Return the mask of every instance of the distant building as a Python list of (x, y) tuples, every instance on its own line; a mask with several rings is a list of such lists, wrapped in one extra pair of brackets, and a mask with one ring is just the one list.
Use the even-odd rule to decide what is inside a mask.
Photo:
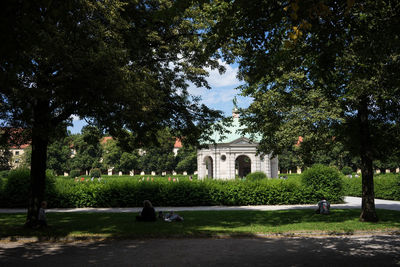
[(278, 175), (278, 158), (270, 155), (257, 155), (257, 147), (260, 140), (260, 136), (255, 136), (256, 140), (251, 141), (250, 136), (242, 136), (239, 131), (241, 129), (238, 112), (234, 109), (233, 114), (233, 123), (231, 127), (225, 129), (227, 133), (222, 136), (217, 132), (214, 132), (211, 137), (214, 141), (213, 145), (208, 143), (208, 147), (203, 149), (199, 149), (197, 154), (198, 168), (198, 178), (201, 179), (207, 178), (224, 179), (235, 179), (236, 176), (244, 177), (248, 174), (254, 172), (264, 172), (268, 178), (276, 178)]
[(23, 162), (23, 156), (25, 152), (26, 148), (27, 148), (31, 145), (27, 144), (24, 144), (19, 146), (15, 145), (11, 146), (10, 149), (9, 149), (12, 155), (10, 163), (10, 167), (13, 169), (20, 167)]

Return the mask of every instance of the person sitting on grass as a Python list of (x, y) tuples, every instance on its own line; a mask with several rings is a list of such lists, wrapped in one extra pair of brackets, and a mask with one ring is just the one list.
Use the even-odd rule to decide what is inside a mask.
[(173, 212), (175, 211), (171, 211), (165, 215), (164, 220), (168, 222), (177, 221), (182, 221), (184, 220), (183, 217), (182, 217), (177, 214)]
[(42, 201), (41, 204), (41, 206), (39, 210), (38, 219), (38, 227), (47, 227), (47, 221), (46, 217), (45, 210), (47, 207), (47, 203), (46, 201)]
[(144, 208), (142, 210), (138, 216), (136, 216), (136, 220), (139, 221), (156, 221), (156, 215), (155, 210), (152, 205), (152, 204), (149, 200), (145, 200), (143, 203)]
[(326, 215), (330, 213), (330, 203), (324, 198), (326, 197), (322, 197), (320, 201), (318, 203), (318, 209), (316, 211), (317, 214), (322, 214)]

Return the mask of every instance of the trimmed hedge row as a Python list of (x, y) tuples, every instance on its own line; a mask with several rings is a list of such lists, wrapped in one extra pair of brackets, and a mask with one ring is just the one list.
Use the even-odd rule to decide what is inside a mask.
[[(143, 200), (148, 199), (156, 206), (193, 206), (216, 205), (268, 205), (291, 204), (315, 204), (323, 194), (329, 196), (330, 202), (340, 202), (343, 197), (337, 189), (331, 192), (326, 188), (319, 188), (319, 185), (313, 183), (312, 186), (304, 182), (309, 178), (294, 177), (286, 180), (278, 179), (267, 179), (252, 181), (233, 180), (229, 181), (209, 180), (205, 181), (182, 179), (178, 182), (169, 181), (166, 177), (148, 181), (135, 178), (105, 178), (98, 180), (81, 182), (70, 178), (60, 178), (54, 179), (47, 177), (46, 197), (49, 207), (125, 207), (142, 206)], [(29, 170), (18, 174), (25, 177), (23, 182), (15, 183), (15, 176), (10, 175), (6, 185), (10, 191), (0, 199), (0, 205), (4, 207), (24, 207), (27, 202), (27, 195), (26, 191), (29, 185), (26, 175), (29, 179)], [(10, 190), (14, 185), (15, 189)]]
[[(400, 201), (400, 175), (396, 174), (383, 174), (374, 176), (374, 184), (375, 198), (391, 200), (396, 200)], [(362, 184), (361, 177), (351, 178), (345, 177), (343, 181), (345, 189), (345, 195), (351, 196), (362, 197)]]

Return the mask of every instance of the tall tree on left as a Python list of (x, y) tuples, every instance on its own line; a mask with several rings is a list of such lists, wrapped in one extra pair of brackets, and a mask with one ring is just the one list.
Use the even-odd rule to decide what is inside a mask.
[(36, 1), (6, 0), (0, 3), (0, 30), (2, 37), (0, 45), (0, 123), (4, 126), (30, 129), (32, 149), (31, 164), (31, 185), (26, 226), (33, 227), (37, 224), (38, 211), (44, 196), (47, 149), (49, 141), (58, 125), (71, 121), (72, 114), (87, 119), (116, 134), (120, 128), (128, 129), (136, 136), (152, 136), (145, 132), (168, 126), (189, 137), (221, 114), (199, 105), (187, 92), (187, 79), (199, 86), (206, 86), (204, 67), (218, 67), (216, 60), (211, 60), (201, 42), (200, 22), (188, 18), (195, 10), (189, 1), (147, 0), (127, 1), (111, 0), (70, 0), (62, 1), (40, 0)]

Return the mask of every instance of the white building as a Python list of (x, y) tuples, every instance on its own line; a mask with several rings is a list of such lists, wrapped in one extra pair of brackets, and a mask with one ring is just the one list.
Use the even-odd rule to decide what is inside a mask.
[(255, 136), (256, 141), (252, 142), (249, 136), (242, 136), (238, 130), (244, 127), (240, 126), (238, 114), (234, 112), (233, 117), (233, 125), (226, 129), (227, 133), (223, 134), (223, 138), (215, 131), (211, 137), (215, 143), (213, 144), (209, 144), (207, 148), (199, 149), (197, 154), (198, 170), (198, 178), (201, 179), (207, 178), (224, 179), (235, 179), (236, 176), (245, 177), (248, 173), (257, 172), (264, 172), (268, 178), (276, 178), (278, 175), (278, 161), (277, 157), (273, 158), (269, 155), (257, 154), (258, 141), (260, 140), (260, 136)]

